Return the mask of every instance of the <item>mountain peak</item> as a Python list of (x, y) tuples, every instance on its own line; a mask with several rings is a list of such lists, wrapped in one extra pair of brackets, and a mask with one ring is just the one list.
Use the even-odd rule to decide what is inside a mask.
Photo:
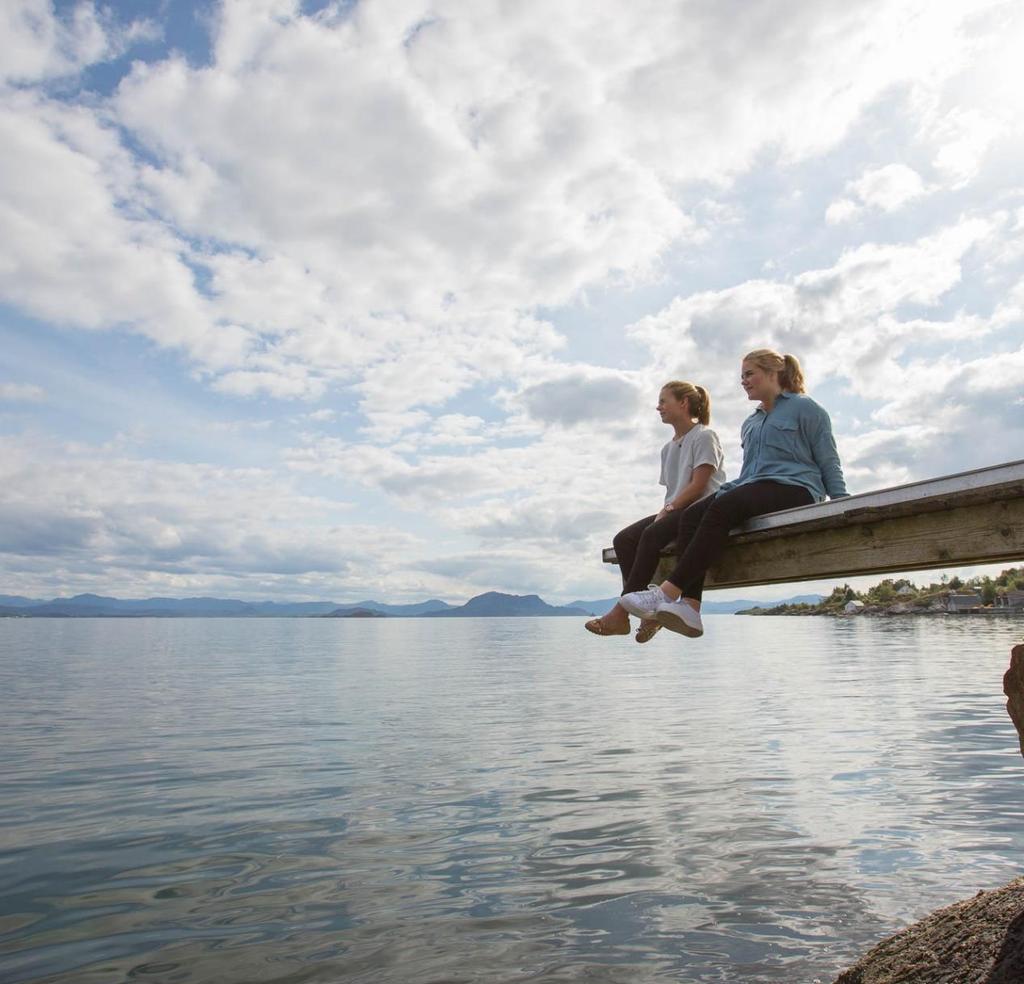
[(471, 598), (460, 608), (454, 608), (443, 612), (429, 613), (436, 616), (519, 617), (560, 615), (569, 615), (578, 616), (586, 613), (577, 609), (551, 606), (545, 602), (536, 594), (524, 595), (514, 595), (492, 591)]

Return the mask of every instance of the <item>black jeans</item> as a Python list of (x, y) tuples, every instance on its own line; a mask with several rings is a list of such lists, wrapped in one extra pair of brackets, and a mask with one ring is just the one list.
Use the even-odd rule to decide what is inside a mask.
[(659, 521), (653, 514), (618, 532), (613, 539), (613, 544), (619, 564), (623, 583), (623, 593), (644, 589), (649, 585), (658, 565), (661, 550), (677, 538), (680, 519), (685, 513), (672, 511)]
[(683, 597), (701, 600), (706, 572), (718, 559), (727, 543), (730, 529), (755, 516), (810, 504), (815, 498), (805, 487), (762, 480), (743, 485), (724, 493), (708, 497), (690, 506), (680, 514), (676, 541), (678, 562), (667, 580), (681, 589)]

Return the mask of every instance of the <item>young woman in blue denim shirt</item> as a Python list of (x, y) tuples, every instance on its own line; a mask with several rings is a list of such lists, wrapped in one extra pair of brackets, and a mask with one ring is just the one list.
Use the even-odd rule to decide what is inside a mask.
[(798, 361), (793, 355), (781, 355), (769, 349), (757, 349), (742, 360), (741, 383), (749, 399), (760, 401), (757, 409), (742, 425), (743, 464), (738, 478), (721, 486), (715, 495), (689, 506), (680, 518), (677, 542), (678, 563), (663, 584), (625, 594), (619, 599), (623, 609), (644, 619), (653, 619), (670, 630), (695, 638), (704, 633), (699, 612), (705, 575), (726, 546), (729, 530), (751, 517), (848, 495), (827, 411), (804, 393), (804, 378)]

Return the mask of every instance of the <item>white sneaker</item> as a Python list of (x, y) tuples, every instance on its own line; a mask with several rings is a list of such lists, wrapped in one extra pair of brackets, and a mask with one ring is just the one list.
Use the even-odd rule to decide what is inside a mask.
[(669, 601), (658, 585), (651, 584), (646, 590), (627, 593), (619, 598), (619, 604), (630, 613), (642, 619), (653, 620), (659, 604)]
[(703, 632), (703, 627), (700, 613), (685, 601), (671, 601), (667, 599), (662, 603), (658, 605), (654, 616), (657, 622), (669, 630), (694, 638), (702, 636)]

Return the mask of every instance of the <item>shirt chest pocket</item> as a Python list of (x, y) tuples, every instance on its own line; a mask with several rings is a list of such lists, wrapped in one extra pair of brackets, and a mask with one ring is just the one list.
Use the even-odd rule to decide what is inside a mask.
[(764, 445), (771, 448), (774, 454), (790, 458), (798, 456), (799, 432), (797, 424), (792, 421), (769, 421), (765, 422), (763, 430), (762, 439)]

